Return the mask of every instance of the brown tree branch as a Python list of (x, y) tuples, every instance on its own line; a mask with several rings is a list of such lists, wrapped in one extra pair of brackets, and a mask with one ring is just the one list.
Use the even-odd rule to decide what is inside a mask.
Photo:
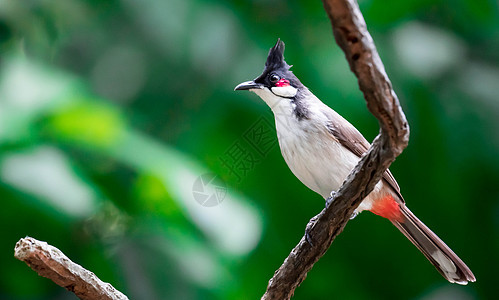
[(369, 110), (379, 121), (382, 132), (377, 136), (369, 150), (363, 157), (334, 196), (334, 200), (331, 205), (309, 221), (307, 225), (307, 231), (312, 240), (313, 246), (308, 243), (305, 236), (299, 242), (270, 280), (266, 292), (261, 299), (289, 299), (298, 285), (305, 279), (307, 273), (313, 266), (325, 253), (337, 235), (341, 233), (349, 218), (360, 203), (372, 190), (382, 177), (383, 173), (408, 144), (409, 128), (397, 97), (387, 76), (370, 34), (368, 33), (364, 19), (355, 0), (323, 0), (324, 7), (330, 19), (336, 41), (345, 53), (351, 69), (357, 77), (360, 89), (363, 93)]
[(103, 282), (93, 273), (73, 262), (58, 249), (46, 243), (30, 237), (26, 237), (18, 241), (15, 247), (15, 257), (24, 262), (41, 276), (48, 278), (60, 286), (72, 292), (81, 299), (98, 299), (121, 300), (128, 299), (125, 295), (115, 289), (111, 284)]

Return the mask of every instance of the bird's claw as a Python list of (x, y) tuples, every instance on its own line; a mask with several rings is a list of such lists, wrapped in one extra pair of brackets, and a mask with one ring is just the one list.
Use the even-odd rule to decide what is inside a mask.
[(312, 238), (309, 231), (309, 230), (308, 226), (305, 231), (305, 239), (308, 244), (312, 247), (314, 247), (314, 245), (312, 241)]
[(316, 217), (318, 216), (316, 216), (312, 218), (307, 225), (305, 231), (305, 241), (312, 247), (314, 247), (313, 239), (312, 237), (311, 230), (313, 226), (316, 221)]
[(330, 195), (327, 199), (326, 197), (325, 203), (325, 207), (327, 208), (331, 205), (333, 201), (335, 196), (336, 196), (336, 191), (331, 191)]

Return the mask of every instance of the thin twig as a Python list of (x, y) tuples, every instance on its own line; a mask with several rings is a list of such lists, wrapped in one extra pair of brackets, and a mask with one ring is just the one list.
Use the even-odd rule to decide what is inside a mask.
[(325, 253), (337, 235), (341, 233), (353, 212), (361, 202), (372, 190), (382, 177), (383, 173), (408, 144), (409, 134), (409, 127), (399, 103), (398, 99), (386, 74), (382, 63), (358, 6), (356, 0), (323, 0), (324, 7), (331, 21), (336, 41), (345, 53), (351, 69), (357, 77), (360, 89), (363, 93), (369, 110), (379, 121), (382, 132), (377, 136), (368, 152), (364, 155), (360, 161), (337, 192), (331, 205), (309, 221), (307, 225), (307, 231), (312, 240), (313, 247), (306, 240), (304, 235), (299, 242), (270, 280), (266, 292), (261, 299), (290, 299), (298, 285), (305, 279), (307, 273), (313, 266)]
[(114, 288), (111, 284), (103, 282), (93, 273), (73, 262), (58, 249), (46, 243), (30, 237), (26, 237), (18, 241), (15, 247), (15, 257), (24, 262), (41, 276), (48, 278), (60, 286), (72, 292), (81, 299), (124, 300), (129, 298)]

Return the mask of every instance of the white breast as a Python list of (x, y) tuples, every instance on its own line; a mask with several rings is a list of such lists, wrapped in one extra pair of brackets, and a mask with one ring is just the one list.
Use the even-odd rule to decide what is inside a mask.
[(351, 171), (358, 161), (358, 157), (347, 150), (338, 142), (326, 135), (326, 127), (306, 119), (300, 121), (294, 117), (287, 117), (283, 115), (276, 114), (276, 125), (279, 143), (283, 157), (293, 173), (301, 182), (314, 191), (327, 198), (332, 190), (337, 190)]
[[(282, 154), (286, 162), (293, 173), (302, 183), (325, 198), (329, 197), (331, 191), (336, 191), (359, 161), (359, 157), (340, 144), (327, 130), (328, 119), (321, 111), (321, 105), (312, 105), (307, 108), (311, 118), (299, 120), (294, 114), (294, 105), (292, 101), (271, 95), (263, 91), (256, 91), (267, 103), (271, 108), (274, 114), (278, 139)], [(375, 189), (362, 203), (356, 211), (360, 211), (371, 208), (371, 198), (382, 189), (384, 183), (380, 182)]]

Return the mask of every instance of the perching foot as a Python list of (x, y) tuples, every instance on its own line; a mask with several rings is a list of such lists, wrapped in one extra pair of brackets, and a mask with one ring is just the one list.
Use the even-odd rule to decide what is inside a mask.
[(308, 226), (305, 231), (305, 239), (308, 244), (312, 247), (314, 247), (314, 245), (312, 241), (312, 238), (309, 231)]
[(312, 227), (315, 223), (317, 219), (315, 218), (318, 216), (316, 216), (312, 218), (308, 223), (305, 230), (305, 241), (312, 247), (314, 247), (313, 238), (311, 231)]
[(325, 203), (325, 207), (328, 208), (332, 203), (336, 194), (336, 191), (331, 191), (330, 195), (327, 199), (326, 197)]

